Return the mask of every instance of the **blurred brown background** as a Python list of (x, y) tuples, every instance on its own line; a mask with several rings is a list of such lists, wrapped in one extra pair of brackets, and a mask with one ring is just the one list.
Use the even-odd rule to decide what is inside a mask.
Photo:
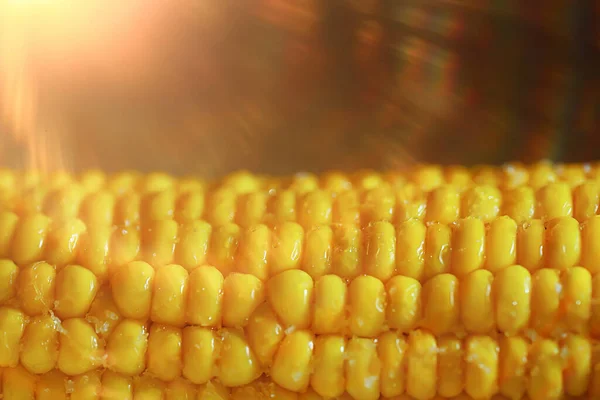
[(323, 1), (315, 0), (0, 0), (0, 155), (4, 166), (80, 170), (85, 168), (159, 170), (180, 174), (220, 175), (239, 168), (276, 174), (330, 169), (389, 168), (416, 162), (457, 163), (500, 163), (511, 160), (531, 161), (546, 158), (564, 162), (600, 159), (600, 5), (599, 1), (440, 0), (436, 1), (356, 0)]

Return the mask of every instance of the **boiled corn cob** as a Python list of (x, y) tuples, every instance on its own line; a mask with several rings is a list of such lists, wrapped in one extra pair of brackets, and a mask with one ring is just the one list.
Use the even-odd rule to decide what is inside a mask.
[[(93, 173), (77, 178), (65, 175), (54, 178), (56, 187), (38, 208), (18, 207), (0, 214), (0, 359), (3, 398), (140, 399), (414, 399), (560, 399), (566, 396), (600, 398), (600, 290), (598, 193), (592, 167), (539, 165), (530, 169), (420, 169), (410, 181), (401, 175), (358, 174), (350, 178), (336, 173), (290, 183), (241, 174), (210, 185), (191, 180), (179, 182), (166, 175), (123, 174), (107, 179), (103, 174)], [(292, 219), (265, 219), (270, 206), (267, 196), (277, 197), (283, 186), (292, 194)], [(398, 219), (397, 195), (386, 197), (392, 179), (411, 194), (401, 199), (407, 209), (422, 210)], [(330, 217), (346, 209), (335, 202), (352, 195), (364, 209), (347, 221)], [(76, 180), (85, 188), (81, 203), (66, 195)], [(194, 207), (179, 207), (181, 196), (195, 192)], [(502, 216), (509, 207), (519, 210), (518, 217)], [(30, 177), (29, 189), (36, 192), (39, 182)], [(531, 194), (510, 200), (511, 192)]]

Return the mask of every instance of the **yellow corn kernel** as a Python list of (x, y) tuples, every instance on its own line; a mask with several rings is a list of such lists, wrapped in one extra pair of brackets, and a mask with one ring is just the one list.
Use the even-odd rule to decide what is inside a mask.
[(151, 326), (148, 339), (147, 360), (147, 371), (153, 376), (165, 381), (171, 381), (180, 376), (182, 367), (182, 334), (181, 329), (156, 323)]
[(441, 396), (449, 398), (458, 395), (462, 392), (465, 379), (465, 367), (463, 366), (464, 352), (461, 340), (454, 337), (441, 337), (438, 341), (438, 392)]
[(437, 391), (437, 385), (438, 347), (435, 337), (426, 331), (414, 330), (409, 333), (408, 338), (408, 348), (406, 354), (406, 393), (418, 400), (425, 400), (433, 398)]
[(528, 342), (522, 337), (517, 336), (515, 337), (508, 337), (502, 338), (500, 343), (499, 364), (499, 389), (501, 394), (511, 399), (518, 399), (522, 398), (526, 391), (528, 382), (527, 369), (529, 346)]
[(102, 391), (101, 398), (108, 400), (132, 400), (133, 396), (133, 385), (131, 380), (129, 377), (121, 375), (109, 370), (105, 370), (102, 375), (101, 386), (102, 384)]
[(563, 165), (559, 164), (555, 165), (555, 169), (561, 180), (565, 182), (571, 186), (571, 187), (575, 187), (586, 180), (586, 168), (585, 164), (565, 164)]
[(298, 392), (306, 389), (308, 385), (311, 372), (311, 363), (314, 347), (314, 339), (313, 334), (307, 331), (299, 330), (291, 333), (284, 338), (274, 357), (270, 371), (270, 375), (274, 382), (286, 389)]
[(139, 321), (125, 319), (118, 324), (107, 340), (106, 347), (107, 367), (113, 371), (123, 374), (133, 376), (140, 374), (145, 370), (146, 364), (146, 355), (148, 347), (148, 332), (144, 323)]
[(210, 380), (215, 374), (215, 367), (217, 360), (217, 342), (212, 330), (206, 328), (194, 326), (188, 326), (183, 329), (182, 366), (182, 376), (195, 384), (204, 384)]
[(58, 340), (57, 321), (48, 315), (33, 317), (26, 326), (21, 342), (20, 357), (20, 363), (30, 372), (36, 374), (42, 374), (50, 372), (55, 366), (58, 355)]
[(581, 265), (587, 269), (593, 274), (600, 272), (600, 215), (591, 217), (584, 222), (581, 226)]
[(467, 168), (462, 166), (450, 166), (445, 169), (444, 174), (446, 181), (450, 184), (455, 185), (460, 188), (463, 188), (472, 185), (473, 181), (472, 180), (471, 174)]
[(196, 396), (196, 387), (183, 379), (178, 379), (171, 382), (167, 387), (164, 394), (165, 396), (165, 400), (195, 400)]
[(18, 279), (18, 289), (17, 296), (20, 302), (21, 309), (27, 314), (32, 316), (46, 313), (54, 307), (56, 273), (55, 268), (44, 262), (40, 262), (21, 269)]
[(377, 335), (382, 331), (385, 320), (386, 300), (386, 293), (384, 285), (381, 281), (371, 276), (363, 275), (356, 278), (350, 283), (348, 292), (349, 300), (349, 324), (351, 333), (357, 336), (364, 337), (373, 337)]
[(5, 258), (12, 254), (12, 242), (15, 231), (16, 232), (19, 220), (18, 216), (16, 214), (9, 212), (0, 212), (0, 256)]
[(230, 396), (229, 391), (226, 387), (216, 381), (210, 381), (206, 384), (201, 386), (198, 390), (196, 400), (230, 400)]
[(344, 368), (346, 353), (346, 341), (343, 336), (331, 335), (323, 335), (316, 338), (314, 344), (313, 372), (310, 381), (311, 386), (316, 393), (326, 398), (332, 398), (340, 396), (344, 393), (346, 384), (344, 372)]
[(494, 273), (507, 266), (514, 265), (516, 261), (516, 252), (517, 226), (514, 220), (508, 217), (504, 216), (494, 219), (489, 225), (486, 240), (486, 263), (485, 268)]
[(50, 191), (46, 197), (43, 208), (44, 214), (54, 219), (58, 219), (58, 220), (77, 217), (78, 216), (80, 204), (84, 194), (78, 184), (70, 184), (69, 185)]
[(271, 275), (275, 275), (282, 271), (299, 268), (304, 245), (304, 229), (298, 224), (291, 222), (285, 222), (274, 227), (272, 231), (272, 237), (271, 246), (269, 250), (269, 263)]
[(465, 345), (465, 392), (475, 399), (487, 399), (492, 397), (498, 390), (497, 386), (499, 349), (496, 341), (492, 338), (488, 336), (472, 336), (467, 339)]
[(422, 326), (436, 335), (440, 335), (455, 331), (459, 320), (459, 287), (458, 280), (454, 275), (448, 274), (441, 274), (432, 278), (423, 285), (423, 319)]
[(345, 329), (346, 323), (345, 317), (348, 289), (344, 281), (338, 275), (326, 275), (317, 280), (314, 291), (314, 309), (312, 325), (312, 329), (315, 334), (340, 333)]
[(107, 286), (102, 286), (99, 290), (91, 305), (90, 309), (86, 317), (87, 321), (93, 325), (95, 330), (101, 337), (105, 338), (110, 335), (115, 327), (119, 322), (121, 318), (117, 307), (113, 299), (111, 289)]
[(189, 271), (206, 263), (212, 227), (207, 222), (198, 220), (192, 220), (183, 223), (179, 229), (179, 238), (175, 250), (175, 261)]
[[(323, 400), (323, 397), (318, 394), (313, 390), (310, 387), (306, 392), (300, 393), (298, 395), (298, 399), (296, 400)], [(347, 400), (347, 396), (341, 395), (343, 396), (338, 397), (338, 400)]]
[(453, 230), (452, 250), (452, 272), (459, 278), (464, 276), (473, 271), (482, 267), (484, 262), (485, 248), (485, 227), (482, 220), (474, 218), (466, 218), (458, 221)]
[(181, 223), (188, 221), (195, 221), (200, 219), (204, 213), (205, 201), (203, 190), (199, 188), (193, 188), (189, 190), (181, 191), (177, 199), (174, 218)]
[(219, 270), (211, 266), (204, 266), (194, 269), (189, 275), (187, 301), (185, 309), (186, 313), (186, 320), (189, 324), (204, 326), (219, 326), (221, 323), (223, 295), (224, 289), (224, 280), (223, 276)]
[(251, 227), (262, 222), (267, 208), (267, 193), (263, 192), (254, 192), (252, 193), (248, 193), (243, 195), (238, 198), (237, 207), (237, 212), (235, 216), (236, 222), (238, 224), (242, 227)]
[(591, 310), (590, 329), (590, 333), (595, 337), (600, 336), (600, 274), (593, 275), (592, 284), (592, 291)]
[(186, 318), (186, 302), (188, 293), (188, 272), (182, 266), (172, 264), (160, 267), (155, 270), (154, 285), (152, 295), (152, 301), (150, 317), (153, 322), (178, 326), (184, 326)]
[(392, 224), (386, 221), (378, 221), (367, 227), (365, 250), (365, 273), (385, 282), (392, 277), (395, 271), (396, 241), (395, 230)]
[(531, 277), (528, 271), (523, 267), (518, 265), (514, 265), (506, 268), (498, 272), (494, 281), (494, 291), (496, 302), (496, 319), (498, 330), (507, 334), (511, 335), (519, 332), (526, 327), (529, 321), (531, 310)]
[(144, 255), (144, 259), (154, 266), (159, 266), (166, 265), (173, 262), (174, 251), (178, 233), (178, 225), (176, 221), (170, 219), (166, 220), (160, 220), (149, 223), (147, 228), (142, 230), (142, 252)]
[(56, 280), (56, 291), (54, 309), (57, 316), (62, 319), (81, 317), (86, 315), (98, 290), (98, 282), (96, 276), (89, 270), (77, 265), (68, 265), (57, 273)]
[(261, 181), (259, 177), (254, 175), (247, 171), (239, 171), (230, 174), (223, 178), (222, 185), (224, 187), (230, 188), (237, 193), (241, 194), (254, 192), (258, 190), (261, 186)]
[(143, 375), (136, 380), (134, 380), (134, 389), (133, 400), (164, 400), (165, 384), (159, 380), (148, 375)]
[(587, 219), (595, 216), (598, 210), (600, 199), (600, 189), (597, 182), (585, 182), (578, 186), (573, 192), (573, 216), (579, 223), (586, 221)]
[(252, 275), (248, 274), (232, 273), (225, 278), (223, 286), (223, 297), (222, 301), (223, 305), (222, 317), (224, 326), (233, 327), (242, 327), (246, 325), (248, 319), (261, 302), (265, 300), (265, 290), (264, 285), (259, 279)]
[(564, 378), (565, 393), (570, 396), (576, 397), (583, 396), (588, 389), (592, 367), (592, 344), (587, 338), (577, 335), (568, 335), (564, 341), (561, 353), (566, 356), (566, 364), (563, 376)]
[(530, 357), (530, 374), (527, 392), (531, 400), (549, 400), (562, 398), (564, 393), (563, 382), (563, 362), (557, 343), (553, 341), (545, 339), (541, 339), (534, 342), (531, 348)]
[(67, 400), (66, 383), (66, 376), (57, 370), (53, 370), (40, 376), (36, 386), (35, 398), (38, 400)]
[(542, 267), (545, 250), (544, 248), (545, 234), (545, 227), (543, 221), (535, 219), (523, 223), (518, 227), (517, 236), (517, 263), (523, 266), (532, 272)]
[(127, 227), (139, 224), (140, 220), (141, 197), (138, 193), (133, 192), (125, 194), (119, 197), (115, 206), (114, 217), (114, 224), (125, 226)]
[(62, 266), (73, 262), (77, 255), (80, 239), (87, 229), (81, 220), (72, 218), (74, 219), (53, 221), (50, 226), (45, 246), (45, 261), (53, 265)]
[(557, 176), (553, 166), (550, 162), (546, 161), (542, 161), (533, 165), (529, 168), (530, 175), (529, 184), (535, 188), (538, 188), (545, 185), (550, 182), (554, 182), (557, 180)]
[(484, 270), (476, 270), (464, 277), (460, 284), (460, 315), (462, 324), (467, 332), (486, 334), (493, 330), (495, 325), (495, 310), (492, 292), (494, 277), (490, 271)]
[(427, 226), (425, 251), (423, 279), (425, 281), (439, 274), (450, 272), (451, 260), (451, 230), (449, 226), (441, 223), (434, 223)]
[(497, 187), (484, 185), (482, 186), (476, 186), (466, 191), (463, 195), (461, 203), (461, 218), (471, 217), (480, 219), (485, 222), (488, 222), (495, 218), (500, 212), (501, 194)]
[(11, 246), (11, 258), (16, 264), (21, 265), (31, 263), (42, 259), (44, 246), (48, 232), (50, 223), (50, 218), (41, 214), (34, 214), (22, 218), (16, 227)]
[(332, 219), (334, 223), (347, 224), (359, 224), (361, 215), (361, 204), (357, 190), (350, 190), (345, 192), (340, 193), (335, 197), (333, 205), (333, 215)]
[(23, 194), (23, 198), (14, 208), (18, 215), (30, 215), (42, 212), (43, 207), (43, 203), (45, 199), (49, 189), (44, 186), (35, 186), (24, 189)]
[(242, 233), (239, 244), (238, 254), (236, 258), (236, 267), (239, 272), (253, 275), (263, 281), (267, 279), (269, 275), (268, 260), (268, 253), (270, 246), (270, 231), (266, 225), (259, 224), (246, 229)]
[(101, 281), (108, 275), (108, 256), (113, 229), (112, 226), (97, 226), (89, 230), (82, 237), (77, 256), (75, 262), (79, 265), (81, 265), (92, 271)]
[(571, 190), (568, 184), (561, 182), (557, 182), (555, 183), (550, 183), (538, 190), (537, 194), (536, 217), (545, 220), (549, 220), (562, 217), (572, 217), (573, 206)]
[(336, 171), (327, 171), (320, 176), (320, 184), (319, 186), (326, 190), (334, 193), (338, 193), (347, 191), (352, 189), (352, 183), (348, 176), (342, 172)]
[(501, 175), (498, 169), (490, 166), (484, 165), (480, 165), (472, 168), (473, 183), (480, 185), (486, 185), (497, 186), (500, 182)]
[(509, 163), (502, 166), (502, 170), (503, 180), (502, 186), (506, 188), (513, 188), (520, 187), (527, 184), (529, 179), (529, 172), (526, 166), (520, 163)]
[(140, 173), (133, 171), (122, 171), (108, 177), (106, 186), (108, 187), (110, 191), (116, 194), (120, 194), (128, 192), (134, 189), (136, 185), (141, 179)]
[(110, 241), (110, 263), (109, 267), (113, 267), (106, 272), (111, 276), (116, 268), (136, 260), (141, 250), (141, 235), (139, 227), (117, 227), (113, 232)]
[(520, 224), (530, 220), (534, 217), (536, 202), (534, 190), (528, 186), (522, 186), (505, 191), (503, 195), (502, 213)]
[(117, 269), (111, 278), (111, 285), (113, 298), (116, 305), (123, 317), (135, 319), (147, 319), (150, 314), (152, 293), (155, 271), (149, 264), (141, 261), (134, 261)]
[(310, 320), (311, 306), (313, 298), (313, 280), (307, 273), (301, 270), (287, 270), (280, 273), (269, 280), (267, 290), (267, 296), (272, 307), (278, 317), (286, 327), (293, 327), (296, 329), (307, 329), (310, 325)]
[(379, 399), (380, 393), (380, 385), (381, 363), (377, 354), (377, 342), (371, 339), (354, 337), (348, 341), (347, 348), (346, 375), (346, 390), (349, 395), (355, 398), (370, 400), (375, 400)]
[(345, 225), (337, 226), (333, 226), (333, 242), (332, 269), (335, 274), (343, 278), (351, 279), (361, 274), (362, 251), (361, 253), (362, 243), (361, 230), (355, 225)]
[(213, 265), (221, 271), (225, 275), (229, 274), (234, 269), (235, 259), (239, 243), (240, 233), (240, 229), (238, 225), (232, 224), (226, 224), (213, 230), (209, 247), (208, 260), (209, 264)]
[(293, 191), (287, 190), (279, 191), (269, 199), (267, 207), (269, 213), (272, 217), (274, 223), (292, 222), (296, 220), (296, 195)]
[(229, 387), (239, 386), (248, 384), (258, 378), (261, 374), (260, 365), (248, 343), (241, 332), (231, 329), (225, 329), (219, 332), (221, 336), (221, 345), (217, 376), (221, 383)]
[(115, 197), (111, 192), (103, 190), (99, 190), (101, 191), (89, 193), (82, 201), (79, 216), (87, 226), (111, 225), (114, 220), (114, 211), (116, 207), (116, 201)]
[(19, 270), (15, 263), (10, 260), (0, 260), (0, 305), (5, 303), (12, 299), (16, 296), (18, 285), (18, 278)]
[(176, 198), (174, 190), (166, 190), (164, 191), (159, 191), (146, 193), (141, 199), (140, 208), (140, 213), (141, 221), (144, 223), (166, 219), (173, 219), (175, 212), (175, 206)]
[(380, 336), (377, 343), (378, 351), (378, 356), (381, 362), (381, 376), (380, 381), (381, 395), (387, 398), (392, 398), (400, 395), (404, 392), (405, 386), (405, 356), (407, 349), (407, 344), (404, 336), (396, 332), (388, 331)]
[(332, 222), (332, 199), (330, 194), (324, 191), (314, 190), (303, 195), (300, 199), (298, 206), (298, 222), (306, 229), (310, 229), (317, 226), (328, 225)]
[(236, 205), (237, 200), (236, 199), (237, 195), (234, 191), (228, 188), (221, 188), (211, 193), (208, 199), (208, 205), (206, 217), (208, 222), (215, 226), (221, 226), (233, 222), (235, 217)]
[(68, 375), (77, 375), (86, 373), (96, 368), (102, 364), (104, 353), (103, 345), (91, 326), (84, 319), (78, 318), (72, 318), (62, 322), (62, 328), (59, 339), (59, 352), (57, 362), (57, 368), (62, 372)]
[(397, 271), (401, 275), (419, 280), (423, 279), (424, 269), (424, 257), (425, 249), (426, 227), (420, 220), (409, 220), (400, 224), (397, 231), (396, 260)]
[(458, 219), (460, 211), (460, 193), (454, 186), (448, 185), (440, 186), (429, 193), (427, 203), (427, 208), (425, 220), (428, 222), (437, 222), (443, 224), (448, 224), (453, 222)]
[(421, 284), (415, 279), (399, 275), (390, 279), (386, 285), (387, 301), (386, 320), (390, 328), (399, 330), (407, 333), (415, 329), (422, 317), (422, 313)]
[(564, 322), (570, 331), (578, 333), (586, 333), (591, 314), (592, 284), (592, 278), (590, 272), (581, 267), (574, 267), (569, 269), (563, 274), (562, 297), (562, 309), (564, 312)]
[(302, 269), (308, 273), (315, 280), (331, 272), (332, 243), (333, 237), (333, 232), (330, 226), (321, 226), (308, 231), (306, 234), (304, 254), (302, 262)]
[(424, 166), (419, 166), (414, 169), (411, 174), (411, 179), (420, 187), (425, 191), (430, 191), (440, 186), (444, 181), (444, 177), (442, 168), (438, 166), (430, 165), (422, 165)]
[(279, 322), (275, 313), (269, 303), (262, 303), (251, 316), (245, 329), (245, 333), (250, 344), (261, 364), (265, 366), (270, 366), (274, 356), (284, 336), (284, 328)]
[(377, 172), (370, 170), (360, 170), (351, 175), (353, 186), (360, 190), (366, 190), (378, 187), (382, 184), (382, 177)]
[(546, 267), (562, 270), (575, 265), (579, 262), (581, 251), (581, 241), (579, 225), (577, 221), (569, 216), (548, 221), (546, 225), (545, 250)]
[(554, 332), (559, 321), (560, 301), (563, 289), (559, 271), (548, 269), (541, 269), (533, 275), (531, 301), (531, 316), (530, 327), (542, 335), (548, 335)]
[(2, 391), (3, 399), (18, 400), (34, 400), (36, 387), (35, 376), (26, 371), (25, 369), (20, 366), (13, 368), (5, 368), (2, 375)]
[(174, 184), (174, 178), (163, 172), (151, 172), (137, 182), (139, 186), (138, 185), (138, 190), (143, 193), (160, 191), (164, 191), (170, 189)]
[(0, 367), (14, 367), (18, 365), (19, 361), (20, 342), (24, 332), (26, 322), (24, 313), (19, 310), (9, 307), (0, 307), (0, 332), (3, 332), (0, 336)]
[(373, 222), (384, 221), (391, 222), (394, 218), (394, 211), (396, 199), (395, 196), (390, 187), (384, 185), (366, 191), (363, 194), (361, 203), (362, 225), (366, 225)]

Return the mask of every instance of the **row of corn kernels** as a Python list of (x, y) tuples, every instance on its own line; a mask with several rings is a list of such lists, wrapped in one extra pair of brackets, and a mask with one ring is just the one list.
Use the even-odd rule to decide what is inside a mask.
[(203, 221), (194, 221), (180, 225), (172, 220), (156, 221), (148, 226), (123, 228), (104, 226), (89, 229), (79, 220), (57, 221), (40, 214), (19, 218), (10, 213), (0, 214), (0, 258), (12, 259), (20, 267), (43, 260), (59, 267), (75, 263), (90, 269), (102, 283), (119, 267), (134, 260), (143, 260), (156, 267), (176, 262), (189, 270), (208, 263), (218, 267), (224, 275), (234, 272), (251, 273), (263, 281), (286, 269), (302, 269), (315, 279), (326, 274), (336, 274), (347, 280), (366, 273), (385, 282), (395, 275), (409, 276), (423, 282), (438, 274), (449, 273), (460, 276), (481, 268), (495, 272), (514, 263), (533, 271), (543, 267), (562, 270), (579, 264), (593, 273), (600, 272), (600, 216), (595, 216), (582, 223), (568, 216), (547, 221), (533, 220), (520, 224), (507, 217), (499, 217), (487, 224), (477, 218), (465, 218), (451, 224), (428, 224), (418, 220), (411, 220), (395, 225), (382, 221), (363, 228), (353, 224), (319, 227), (305, 231), (300, 225), (290, 222), (270, 227), (265, 224), (243, 229), (233, 223), (215, 228)]
[(288, 189), (299, 192), (304, 192), (320, 189), (336, 192), (354, 189), (369, 189), (385, 184), (395, 186), (412, 184), (426, 191), (433, 189), (444, 184), (450, 184), (466, 187), (476, 184), (496, 186), (506, 188), (527, 185), (538, 188), (548, 183), (562, 181), (575, 186), (588, 179), (596, 180), (600, 175), (600, 166), (596, 164), (553, 164), (545, 162), (529, 165), (511, 163), (496, 167), (492, 166), (478, 166), (470, 169), (460, 166), (418, 165), (403, 169), (381, 173), (366, 170), (349, 173), (330, 171), (317, 175), (306, 173), (281, 178), (254, 175), (244, 171), (236, 172), (217, 180), (210, 182), (193, 178), (178, 178), (162, 173), (143, 174), (133, 171), (123, 171), (113, 175), (108, 175), (102, 171), (90, 170), (78, 175), (62, 172), (44, 173), (32, 170), (24, 171), (0, 170), (0, 187), (11, 188), (21, 190), (38, 186), (57, 188), (70, 184), (81, 184), (88, 192), (106, 189), (118, 195), (129, 191), (147, 192), (194, 187), (228, 187), (239, 193), (274, 189), (281, 190)]
[[(179, 400), (323, 400), (359, 400), (347, 393), (331, 398), (325, 398), (310, 388), (301, 394), (285, 389), (266, 378), (261, 378), (248, 385), (232, 388), (223, 387), (216, 379), (203, 385), (195, 385), (184, 379), (179, 379), (167, 384), (149, 376), (144, 376), (133, 378), (118, 374), (108, 370), (98, 370), (75, 377), (67, 377), (55, 370), (40, 376), (33, 376), (21, 367), (0, 369), (0, 387), (4, 388), (2, 393), (4, 399), (23, 400)], [(456, 396), (448, 397), (437, 395), (431, 400), (474, 400), (464, 392)], [(526, 393), (523, 397), (496, 395), (491, 400), (530, 400)], [(407, 394), (391, 397), (380, 397), (381, 400), (418, 400)], [(594, 391), (589, 396), (573, 397), (569, 398), (593, 399)]]
[[(65, 375), (76, 376), (105, 367), (124, 376), (139, 376), (144, 372), (167, 383), (182, 377), (195, 384), (205, 384), (214, 378), (227, 387), (237, 387), (250, 384), (265, 374), (282, 387), (293, 392), (304, 392), (310, 387), (318, 394), (326, 398), (341, 396), (345, 391), (357, 400), (370, 400), (407, 394), (419, 400), (431, 399), (437, 394), (446, 397), (458, 396), (462, 391), (476, 399), (490, 398), (499, 393), (517, 399), (527, 393), (532, 400), (562, 399), (564, 395), (580, 396), (589, 391), (599, 396), (600, 362), (597, 356), (597, 344), (585, 336), (565, 335), (559, 340), (540, 338), (469, 335), (463, 338), (452, 336), (436, 336), (424, 330), (413, 330), (407, 336), (391, 330), (374, 338), (345, 337), (337, 335), (318, 335), (306, 330), (296, 330), (289, 333), (270, 331), (258, 342), (242, 331), (224, 328), (219, 331), (191, 325), (182, 329), (153, 323), (149, 328), (142, 322), (126, 319), (120, 322), (104, 343), (96, 334), (91, 325), (82, 319), (69, 319), (57, 324), (50, 316), (34, 318), (21, 338), (18, 334), (17, 324), (25, 325), (13, 309), (1, 308), (0, 321), (11, 320), (12, 326), (3, 334), (0, 356), (0, 366), (13, 368), (20, 364), (28, 371), (37, 374), (49, 373), (55, 368)], [(33, 332), (30, 326), (44, 325)]]
[(215, 267), (205, 266), (197, 268), (190, 273), (177, 264), (154, 268), (143, 262), (132, 262), (122, 267), (111, 277), (110, 284), (99, 289), (95, 276), (83, 267), (70, 265), (56, 272), (48, 263), (38, 263), (19, 271), (4, 260), (0, 265), (15, 272), (1, 285), (1, 304), (18, 309), (23, 320), (28, 316), (52, 315), (61, 319), (82, 318), (95, 322), (98, 333), (111, 329), (123, 317), (181, 327), (187, 324), (207, 327), (254, 328), (268, 322), (274, 331), (301, 329), (310, 329), (317, 334), (343, 334), (364, 337), (374, 337), (389, 329), (407, 332), (419, 328), (425, 328), (438, 335), (472, 333), (486, 334), (497, 331), (507, 335), (535, 332), (541, 336), (558, 337), (568, 331), (600, 337), (600, 274), (592, 275), (583, 267), (571, 267), (564, 271), (541, 269), (531, 273), (522, 266), (510, 266), (493, 274), (486, 270), (474, 271), (460, 278), (450, 274), (437, 275), (422, 285), (412, 277), (396, 276), (385, 283), (374, 277), (363, 274), (348, 282), (336, 275), (325, 275), (314, 281), (306, 272), (299, 270), (284, 271), (264, 283), (251, 274), (234, 273), (224, 277)]
[(571, 189), (566, 183), (550, 183), (537, 190), (527, 185), (509, 190), (502, 190), (493, 186), (474, 186), (461, 192), (457, 186), (441, 186), (429, 192), (423, 192), (407, 186), (395, 190), (387, 186), (361, 191), (352, 190), (337, 194), (320, 190), (299, 194), (292, 191), (280, 191), (271, 193), (264, 191), (241, 194), (227, 188), (206, 193), (202, 190), (192, 189), (181, 192), (167, 190), (142, 194), (132, 192), (118, 197), (105, 190), (87, 194), (79, 188), (71, 185), (45, 194), (39, 187), (19, 197), (17, 202), (7, 198), (0, 202), (0, 210), (13, 212), (21, 216), (41, 212), (55, 219), (80, 218), (87, 226), (109, 225), (128, 226), (166, 219), (173, 219), (179, 222), (205, 219), (214, 226), (235, 223), (243, 227), (248, 227), (261, 223), (272, 225), (283, 222), (297, 222), (306, 229), (323, 225), (353, 223), (364, 225), (377, 221), (401, 222), (413, 218), (429, 222), (451, 223), (460, 218), (477, 217), (487, 222), (499, 216), (506, 215), (520, 222), (534, 218), (549, 219), (564, 216), (571, 216), (581, 222), (597, 213), (600, 201), (600, 181), (587, 181)]

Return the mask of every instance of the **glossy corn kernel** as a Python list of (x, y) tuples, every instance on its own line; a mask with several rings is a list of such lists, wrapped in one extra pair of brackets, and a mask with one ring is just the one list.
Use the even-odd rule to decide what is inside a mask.
[(182, 373), (183, 377), (196, 384), (206, 384), (215, 374), (215, 366), (217, 359), (217, 341), (214, 334), (210, 329), (193, 326), (189, 326), (183, 329), (182, 344)]
[(104, 346), (91, 326), (85, 320), (78, 318), (73, 318), (62, 322), (62, 325), (59, 338), (59, 352), (57, 362), (57, 369), (68, 375), (77, 375), (86, 373), (93, 370), (102, 364), (104, 356)]
[(151, 302), (155, 271), (149, 264), (139, 261), (135, 261), (121, 267), (113, 275), (110, 282), (114, 301), (120, 312), (125, 318), (141, 319), (145, 319), (149, 317), (151, 309)]
[(30, 372), (36, 374), (50, 373), (56, 365), (59, 349), (59, 333), (57, 330), (57, 321), (49, 315), (35, 317), (30, 320), (25, 329), (21, 340), (20, 359), (20, 363)]
[(286, 270), (270, 279), (268, 283), (267, 296), (270, 303), (278, 317), (286, 327), (292, 327), (296, 329), (307, 329), (310, 325), (310, 321), (311, 307), (313, 299), (313, 280), (306, 272), (299, 270)]
[(146, 355), (148, 347), (148, 330), (144, 323), (133, 320), (125, 319), (116, 326), (106, 341), (106, 357), (107, 367), (111, 370), (126, 375), (137, 375), (144, 371), (146, 366)]
[(147, 355), (147, 370), (153, 376), (165, 381), (172, 381), (181, 375), (182, 363), (182, 334), (181, 329), (159, 324), (153, 324), (149, 333)]
[(154, 281), (154, 285), (152, 293), (152, 303), (150, 313), (150, 319), (154, 322), (178, 326), (185, 325), (186, 315), (185, 311), (188, 292), (188, 272), (181, 266), (172, 264), (159, 267), (155, 270)]
[(56, 277), (56, 290), (54, 307), (54, 311), (59, 318), (64, 319), (86, 316), (98, 290), (98, 282), (96, 276), (89, 270), (77, 265), (69, 265), (59, 271)]
[(26, 322), (24, 313), (17, 309), (9, 307), (0, 307), (0, 332), (3, 332), (0, 336), (0, 367), (14, 367), (18, 365), (19, 361), (20, 342), (24, 332)]

